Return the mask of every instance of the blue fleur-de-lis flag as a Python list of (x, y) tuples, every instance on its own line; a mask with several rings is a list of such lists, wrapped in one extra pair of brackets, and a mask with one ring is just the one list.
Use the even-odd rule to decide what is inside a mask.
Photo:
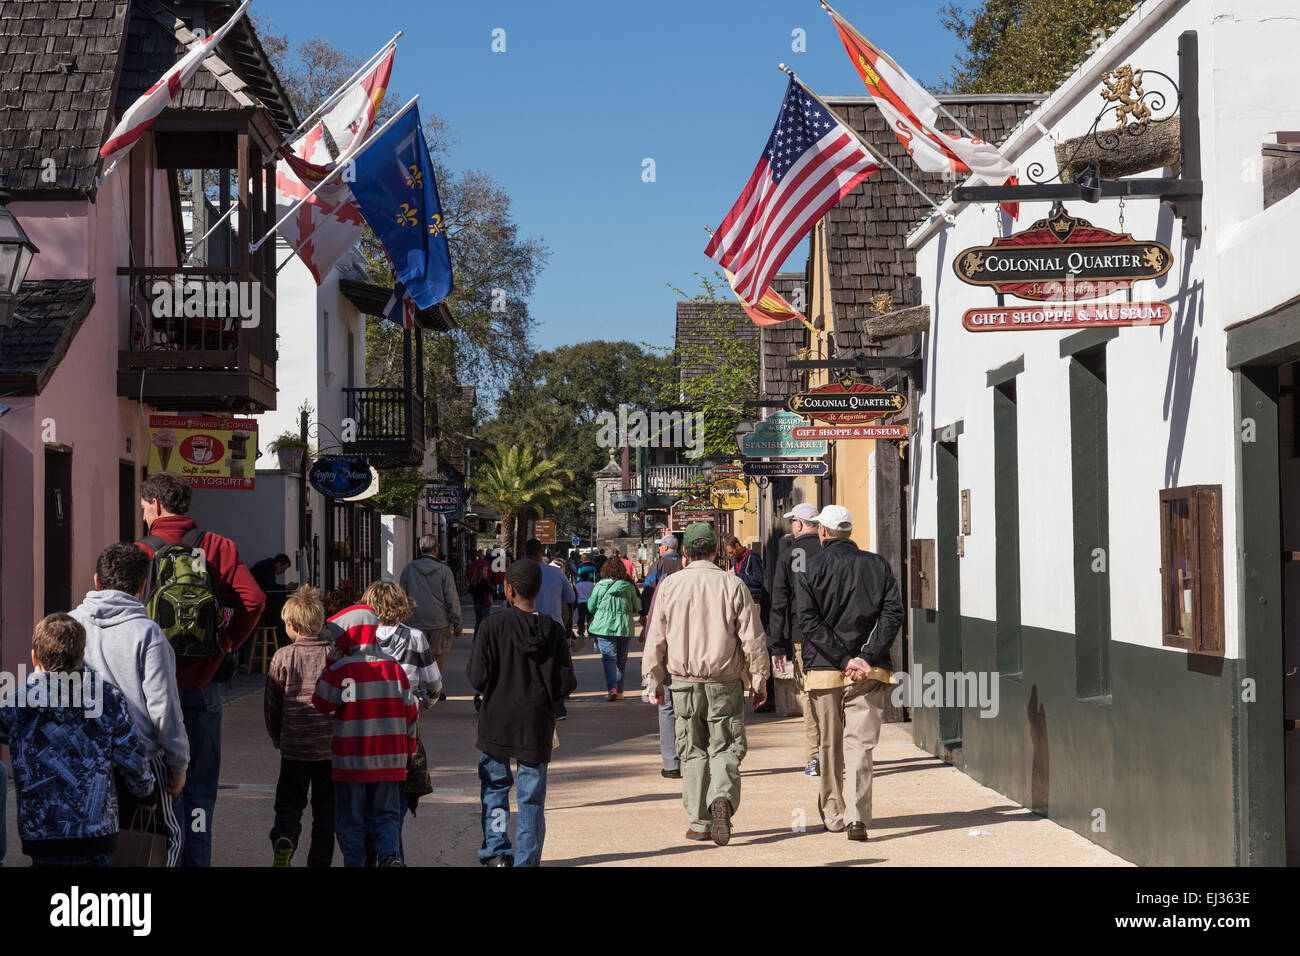
[(453, 284), (449, 247), (432, 163), (423, 135), (417, 103), (398, 119), (379, 138), (354, 159), (355, 180), (349, 184), (362, 214), (388, 253), (398, 279), (421, 310), (430, 308), (450, 294)]

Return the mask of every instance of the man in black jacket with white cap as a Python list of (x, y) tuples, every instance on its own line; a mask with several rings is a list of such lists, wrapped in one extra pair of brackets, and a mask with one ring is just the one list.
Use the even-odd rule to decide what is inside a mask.
[[(873, 749), (878, 741), (886, 693), (891, 679), (889, 650), (904, 620), (896, 579), (887, 561), (880, 555), (859, 549), (852, 541), (852, 515), (845, 507), (829, 504), (817, 515), (821, 551), (809, 559), (803, 574), (794, 573), (798, 618), (802, 639), (805, 686), (820, 736), (819, 810), (828, 832), (846, 832), (849, 840), (865, 841), (872, 814)], [(848, 782), (848, 794), (843, 793), (845, 776)]]

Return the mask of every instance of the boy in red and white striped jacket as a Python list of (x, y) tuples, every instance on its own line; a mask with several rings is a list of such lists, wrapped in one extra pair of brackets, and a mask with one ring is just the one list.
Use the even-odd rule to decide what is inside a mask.
[(408, 681), (399, 663), (382, 652), (377, 642), (378, 616), (370, 606), (356, 605), (340, 611), (324, 625), (342, 656), (322, 673), (311, 702), (316, 709), (335, 718), (332, 752), (332, 776), (335, 783), (335, 834), (347, 867), (362, 867), (365, 863), (367, 838), (378, 855), (379, 866), (404, 865), (400, 838), (401, 816), (406, 803), (399, 787), (406, 778), (408, 758), (416, 750), (418, 707)]

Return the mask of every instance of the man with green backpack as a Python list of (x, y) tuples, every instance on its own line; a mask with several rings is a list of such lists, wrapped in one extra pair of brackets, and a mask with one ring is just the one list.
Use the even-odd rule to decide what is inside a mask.
[(220, 767), (222, 714), (217, 673), (252, 633), (267, 599), (239, 555), (235, 543), (226, 537), (200, 530), (188, 515), (193, 493), (185, 479), (168, 471), (150, 475), (141, 485), (141, 507), (150, 534), (136, 544), (153, 559), (143, 599), (150, 618), (158, 623), (176, 654), (177, 681), (185, 727), (190, 742), (190, 762), (186, 782), (175, 808), (185, 834), (181, 866), (202, 867), (210, 866), (213, 819)]

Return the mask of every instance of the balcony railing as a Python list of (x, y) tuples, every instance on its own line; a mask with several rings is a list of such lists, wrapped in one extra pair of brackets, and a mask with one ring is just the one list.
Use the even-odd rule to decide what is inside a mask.
[(152, 405), (181, 411), (220, 407), (249, 412), (263, 411), (275, 406), (276, 321), (274, 292), (254, 280), (240, 278), (238, 269), (135, 267), (118, 271), (129, 278), (129, 348), (118, 352), (118, 394), (139, 398)]
[(643, 494), (660, 495), (679, 494), (695, 488), (702, 474), (699, 465), (678, 465), (656, 465), (647, 467), (642, 473), (644, 483)]
[(342, 443), (345, 454), (363, 455), (377, 465), (401, 464), (418, 465), (423, 458), (425, 446), (423, 401), (412, 389), (394, 387), (343, 388), (346, 402), (346, 416), (355, 423), (354, 441)]

